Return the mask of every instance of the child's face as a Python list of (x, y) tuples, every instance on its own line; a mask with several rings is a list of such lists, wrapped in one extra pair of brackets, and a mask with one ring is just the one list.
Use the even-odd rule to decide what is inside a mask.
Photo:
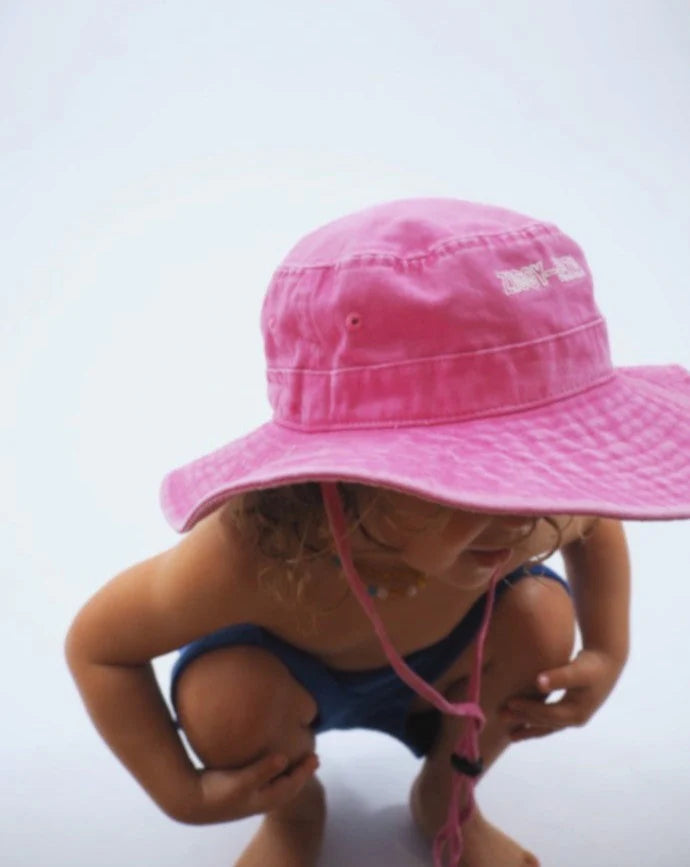
[[(522, 548), (526, 540), (535, 529), (538, 519), (521, 515), (490, 515), (444, 507), (409, 495), (386, 491), (382, 496), (381, 508), (373, 508), (368, 514), (365, 521), (366, 528), (380, 541), (399, 549), (397, 557), (410, 567), (426, 574), (462, 588), (471, 589), (485, 585), (498, 565), (513, 559), (518, 545)], [(526, 550), (523, 560), (542, 551)]]

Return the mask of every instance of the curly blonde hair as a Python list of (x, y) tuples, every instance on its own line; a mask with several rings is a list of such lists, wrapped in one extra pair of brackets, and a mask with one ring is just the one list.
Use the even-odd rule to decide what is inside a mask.
[[(307, 589), (324, 565), (336, 566), (336, 552), (324, 506), (319, 482), (307, 482), (248, 492), (226, 503), (224, 515), (263, 556), (264, 564), (257, 573), (260, 586), (282, 604), (294, 607), (304, 602)], [(413, 521), (399, 506), (393, 509), (387, 501), (387, 492), (383, 489), (355, 483), (339, 482), (338, 487), (345, 516), (348, 536), (358, 529), (375, 550), (393, 555), (400, 550), (374, 537), (363, 522), (374, 507), (385, 521), (407, 530), (419, 530), (442, 525), (451, 514), (446, 507), (438, 506), (437, 512), (422, 523)], [(355, 558), (355, 566), (363, 580), (377, 583), (382, 577), (378, 571), (372, 573), (371, 564)], [(413, 584), (422, 574), (411, 568), (397, 565), (396, 580)], [(334, 608), (322, 609), (318, 613), (326, 613), (341, 605), (350, 591), (346, 585), (344, 595)]]
[[(323, 502), (320, 485), (316, 482), (307, 482), (248, 492), (227, 502), (224, 514), (263, 556), (264, 562), (257, 576), (261, 588), (282, 604), (295, 608), (304, 602), (307, 589), (324, 565), (335, 566), (336, 554)], [(338, 486), (349, 536), (357, 529), (370, 541), (375, 549), (394, 555), (399, 550), (374, 537), (363, 521), (375, 507), (384, 521), (396, 528), (409, 532), (444, 528), (454, 509), (440, 504), (426, 519), (413, 516), (397, 503), (393, 506), (385, 489), (355, 483), (339, 482)], [(557, 522), (547, 517), (547, 521), (556, 532), (556, 541), (549, 551), (528, 559), (527, 564), (545, 560), (561, 546), (562, 532)], [(396, 568), (396, 581), (412, 585), (422, 577), (418, 571), (398, 564)], [(355, 565), (364, 582), (378, 583), (382, 577), (379, 572), (368, 574), (372, 565), (355, 559)], [(310, 621), (314, 626), (314, 614), (335, 610), (349, 594), (349, 587), (345, 584), (343, 596), (333, 608), (312, 610)], [(524, 539), (531, 534), (539, 519), (535, 518)]]

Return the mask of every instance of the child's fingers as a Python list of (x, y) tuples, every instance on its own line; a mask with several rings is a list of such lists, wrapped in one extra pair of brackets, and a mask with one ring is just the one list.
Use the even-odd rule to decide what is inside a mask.
[(257, 804), (262, 811), (267, 811), (283, 804), (294, 798), (320, 765), (318, 758), (315, 754), (310, 754), (288, 770), (271, 780), (256, 793)]
[(533, 726), (547, 728), (560, 728), (578, 723), (577, 709), (572, 703), (565, 701), (552, 704), (545, 704), (539, 701), (531, 701), (527, 699), (511, 699), (501, 714), (506, 721), (512, 721), (516, 724), (526, 724)]
[(261, 811), (257, 803), (257, 794), (287, 767), (287, 758), (273, 754), (244, 767), (235, 769), (204, 769), (200, 774), (198, 780), (198, 789), (199, 803), (194, 813), (194, 823), (204, 824), (208, 822), (225, 821), (244, 817)]
[(547, 693), (553, 690), (567, 689), (575, 689), (592, 685), (595, 681), (607, 681), (612, 685), (620, 672), (622, 665), (608, 653), (592, 649), (583, 649), (578, 653), (577, 657), (561, 667), (540, 673), (536, 679), (537, 686), (542, 693)]
[(288, 801), (296, 795), (318, 766), (318, 758), (313, 753), (287, 770), (288, 762), (286, 757), (273, 754), (240, 769), (206, 769), (200, 774), (199, 781), (200, 802), (194, 812), (192, 823), (204, 824), (210, 822), (232, 820), (267, 811)]
[(537, 686), (541, 692), (547, 694), (552, 691), (556, 690), (576, 688), (589, 685), (590, 679), (590, 674), (585, 665), (578, 664), (576, 660), (561, 667), (544, 672), (538, 675), (537, 680)]
[(272, 779), (284, 772), (288, 765), (288, 759), (284, 756), (276, 754), (271, 754), (238, 771), (241, 776), (238, 783), (243, 793), (249, 794), (269, 784)]

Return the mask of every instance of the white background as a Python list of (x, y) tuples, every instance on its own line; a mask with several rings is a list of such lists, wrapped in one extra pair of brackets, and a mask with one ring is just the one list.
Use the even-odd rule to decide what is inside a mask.
[[(63, 661), (62, 641), (71, 618), (87, 596), (115, 572), (176, 542), (158, 510), (158, 484), (167, 470), (248, 431), (268, 417), (257, 315), (264, 288), (279, 259), (304, 232), (340, 215), (387, 199), (421, 195), (453, 196), (498, 204), (555, 222), (583, 245), (595, 276), (600, 307), (609, 320), (614, 357), (619, 364), (679, 362), (689, 367), (689, 90), (690, 9), (685, 1), (473, 2), (255, 0), (248, 2), (6, 0), (0, 4), (1, 366), (0, 530), (3, 639), (0, 860), (4, 865), (167, 865), (230, 866), (259, 821), (204, 828), (178, 826), (159, 813), (104, 747), (85, 715)], [(587, 727), (515, 747), (497, 764), (479, 790), (486, 815), (535, 850), (547, 865), (690, 865), (688, 728), (688, 524), (630, 525), (635, 572), (632, 658), (614, 696)], [(327, 734), (318, 744), (331, 808), (322, 865), (429, 865), (428, 855), (411, 831), (405, 804), (417, 763), (402, 746), (380, 734)]]

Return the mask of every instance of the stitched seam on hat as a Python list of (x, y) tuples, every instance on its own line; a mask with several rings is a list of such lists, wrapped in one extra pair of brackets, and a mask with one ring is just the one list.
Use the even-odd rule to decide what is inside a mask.
[(382, 420), (345, 423), (336, 422), (313, 425), (292, 423), (283, 419), (273, 419), (274, 424), (289, 429), (312, 433), (356, 429), (393, 429), (399, 427), (442, 424), (464, 421), (471, 421), (506, 415), (553, 404), (567, 397), (582, 394), (615, 378), (615, 370), (587, 384), (586, 388), (582, 387), (584, 380), (566, 390), (552, 394), (547, 398), (507, 405), (494, 409), (483, 410), (479, 412), (444, 416), (399, 418)]
[(573, 335), (606, 324), (602, 316), (597, 319), (556, 334), (543, 337), (534, 340), (500, 346), (443, 355), (421, 357), (412, 360), (388, 362), (337, 368), (318, 369), (293, 367), (267, 367), (267, 373), (290, 373), (311, 374), (319, 376), (347, 373), (358, 373), (364, 370), (375, 370), (396, 368), (413, 367), (423, 364), (434, 364), (439, 362), (461, 358), (470, 358), (495, 354), (557, 341)]
[(521, 228), (505, 232), (485, 233), (464, 238), (452, 238), (441, 241), (424, 252), (405, 257), (397, 256), (391, 253), (374, 251), (354, 254), (347, 258), (333, 262), (315, 263), (307, 265), (289, 265), (279, 266), (274, 273), (274, 277), (283, 274), (297, 273), (319, 269), (336, 269), (352, 267), (362, 264), (404, 265), (419, 262), (431, 258), (440, 258), (448, 256), (461, 249), (470, 249), (485, 246), (487, 241), (505, 239), (518, 239), (526, 237), (538, 237), (543, 234), (564, 235), (558, 227), (552, 224), (535, 222)]
[(506, 415), (556, 403), (564, 398), (582, 394), (607, 383), (615, 377), (615, 370), (589, 383), (583, 388), (584, 380), (565, 390), (552, 394), (545, 398), (506, 405), (473, 413), (429, 416), (413, 416), (408, 418), (380, 419), (373, 421), (361, 421), (348, 423), (334, 422), (325, 422), (321, 425), (294, 424), (284, 419), (273, 419), (273, 423), (291, 430), (305, 431), (309, 433), (317, 433), (324, 431), (375, 429), (392, 429), (398, 427), (411, 427), (417, 425), (449, 424), (455, 421), (479, 421), (485, 418), (493, 418), (500, 415)]

